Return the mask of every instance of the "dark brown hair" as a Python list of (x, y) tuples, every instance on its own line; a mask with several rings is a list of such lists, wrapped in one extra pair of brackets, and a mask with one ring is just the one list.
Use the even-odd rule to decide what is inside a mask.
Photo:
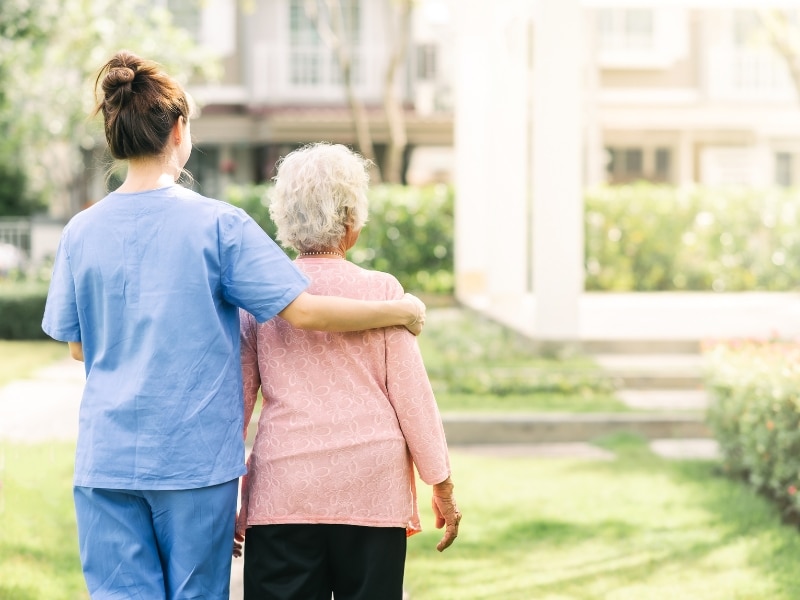
[[(182, 117), (188, 120), (190, 108), (186, 93), (176, 81), (164, 72), (158, 64), (123, 50), (114, 55), (101, 69), (95, 82), (95, 92), (98, 102), (93, 114), (103, 113), (106, 140), (112, 156), (117, 159), (129, 159), (160, 155), (168, 142), (169, 135), (177, 120)], [(103, 93), (97, 93), (100, 86)]]

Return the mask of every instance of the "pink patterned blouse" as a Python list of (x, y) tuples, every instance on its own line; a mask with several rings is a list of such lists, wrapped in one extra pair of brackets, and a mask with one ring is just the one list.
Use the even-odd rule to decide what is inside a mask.
[[(441, 419), (414, 335), (399, 327), (351, 333), (331, 333), (297, 330), (279, 316), (259, 325), (251, 314), (242, 312), (241, 326), (246, 430), (256, 403), (259, 386), (264, 399), (253, 449), (248, 460), (248, 474), (242, 479), (242, 501), (236, 529), (241, 533), (250, 525), (323, 523), (406, 528), (408, 536), (421, 530), (417, 505), (412, 461), (425, 484), (440, 483), (450, 475), (448, 453)], [(404, 292), (392, 275), (366, 270), (344, 260), (314, 257), (298, 259), (295, 264), (311, 278), (310, 293), (373, 300), (398, 299)]]

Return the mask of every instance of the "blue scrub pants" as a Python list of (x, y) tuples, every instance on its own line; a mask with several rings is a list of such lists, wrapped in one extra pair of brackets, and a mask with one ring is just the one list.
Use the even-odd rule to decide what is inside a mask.
[(90, 595), (93, 600), (217, 600), (228, 599), (238, 485), (238, 479), (219, 485), (196, 489), (180, 490), (118, 490), (75, 486), (74, 493), (82, 567)]

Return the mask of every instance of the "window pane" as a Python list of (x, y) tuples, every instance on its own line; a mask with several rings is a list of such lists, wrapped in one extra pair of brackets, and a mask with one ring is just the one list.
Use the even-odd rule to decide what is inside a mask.
[(792, 168), (793, 158), (791, 153), (784, 152), (780, 152), (775, 154), (775, 183), (780, 186), (789, 187), (792, 185)]
[(619, 152), (617, 148), (609, 147), (605, 148), (607, 156), (606, 169), (607, 174), (613, 177), (615, 173), (615, 171), (619, 164)]
[(641, 149), (625, 149), (625, 161), (624, 170), (626, 176), (636, 176), (642, 174), (643, 154)]
[(421, 44), (417, 46), (417, 80), (431, 81), (436, 79), (436, 67), (437, 49), (434, 44)]
[(666, 181), (670, 179), (671, 173), (671, 150), (668, 148), (657, 148), (655, 154), (655, 175), (659, 180)]

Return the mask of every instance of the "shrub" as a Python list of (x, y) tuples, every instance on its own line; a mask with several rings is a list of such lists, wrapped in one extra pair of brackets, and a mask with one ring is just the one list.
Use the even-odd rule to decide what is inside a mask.
[(800, 517), (800, 497), (796, 494), (800, 486), (800, 345), (776, 341), (747, 341), (717, 344), (707, 350), (708, 368), (707, 383), (712, 399), (708, 412), (708, 422), (720, 445), (725, 469), (733, 475), (744, 477), (753, 487), (775, 499), (784, 509), (785, 515), (795, 521)]
[(46, 334), (42, 331), (41, 326), (48, 288), (46, 283), (21, 283), (5, 282), (0, 285), (0, 339), (23, 340), (46, 339)]
[[(363, 267), (392, 273), (406, 289), (421, 292), (452, 294), (454, 284), (453, 271), (454, 205), (452, 189), (443, 185), (421, 188), (381, 185), (369, 190), (370, 203), (369, 220), (362, 231), (359, 241), (350, 253), (351, 261)], [(276, 229), (269, 216), (269, 186), (232, 186), (226, 192), (226, 200), (248, 212), (274, 240)]]
[(628, 186), (602, 187), (586, 191), (585, 199), (585, 237), (586, 289), (605, 291), (639, 291), (688, 290), (739, 291), (752, 290), (785, 291), (797, 289), (800, 278), (800, 190), (782, 190), (677, 188), (641, 183)]

